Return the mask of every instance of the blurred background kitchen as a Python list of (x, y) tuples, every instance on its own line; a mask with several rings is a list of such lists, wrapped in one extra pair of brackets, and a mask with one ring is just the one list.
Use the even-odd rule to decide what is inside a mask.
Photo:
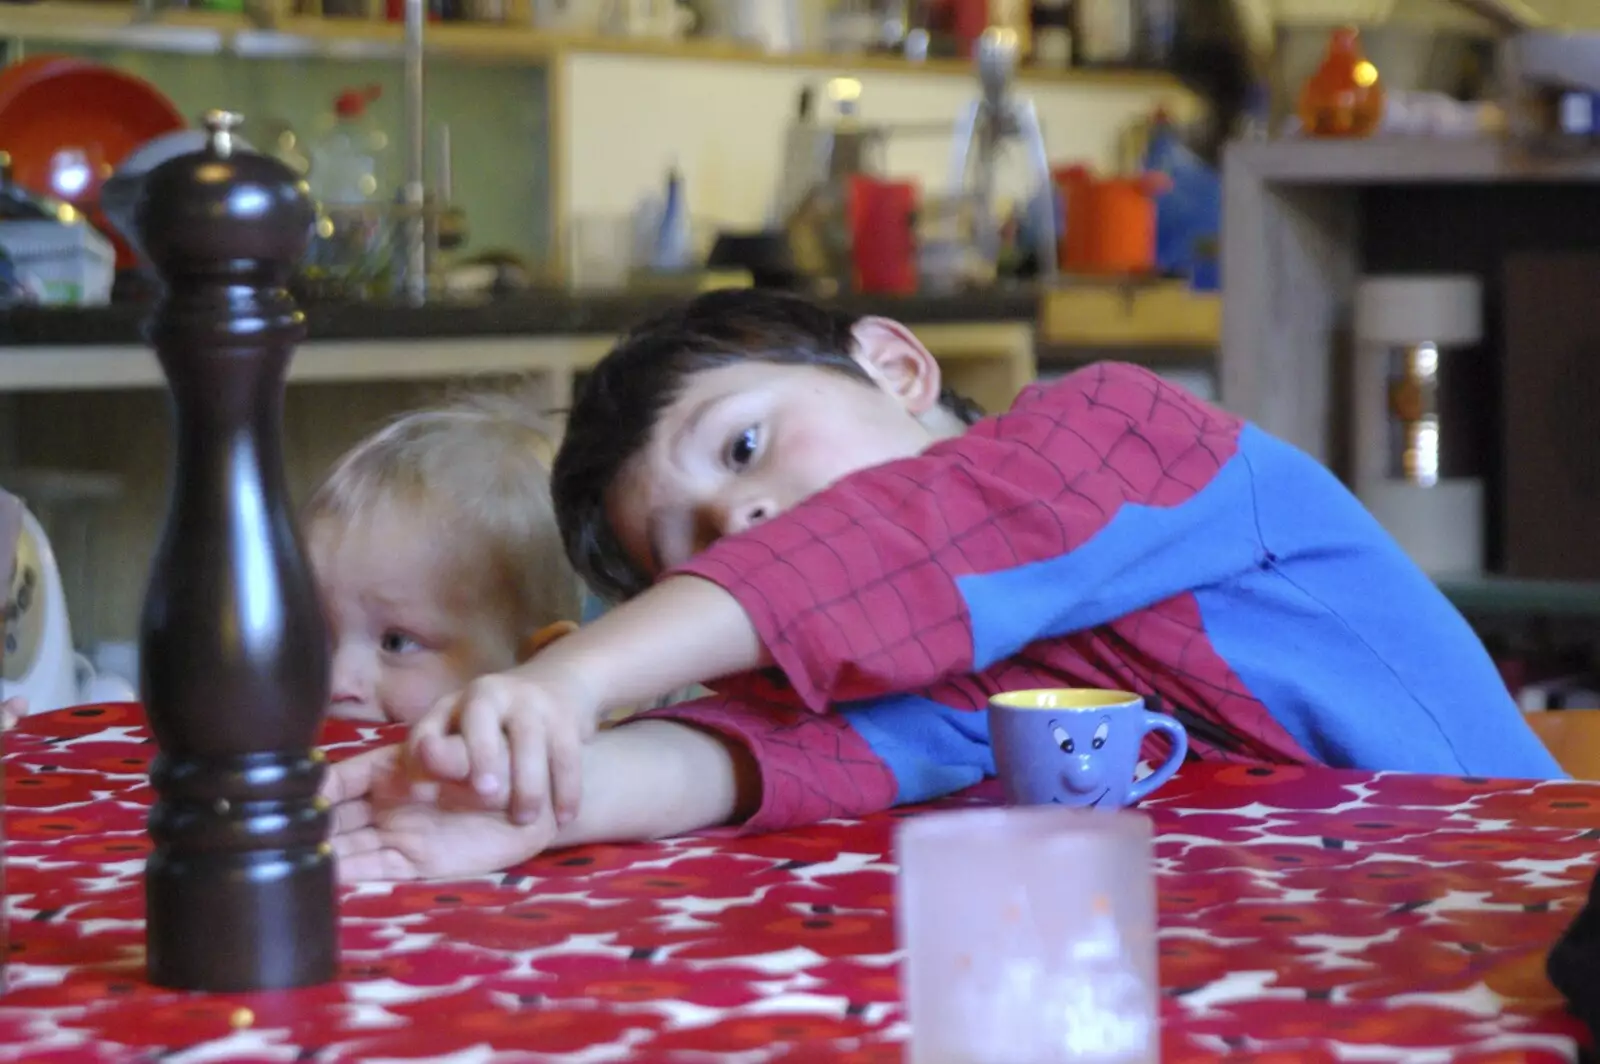
[(0, 2), (0, 484), (25, 497), (35, 521), (7, 608), (6, 683), (46, 701), (136, 673), (133, 641), (146, 561), (164, 504), (167, 445), (161, 377), (138, 332), (154, 287), (119, 228), (149, 168), (196, 145), (200, 115), (214, 107), (240, 112), (244, 140), (305, 175), (321, 214), (297, 287), (311, 330), (292, 371), (286, 432), (292, 488), (302, 494), (336, 454), (390, 413), (464, 382), (529, 376), (557, 409), (620, 329), (661, 303), (724, 284), (782, 285), (903, 319), (924, 336), (953, 383), (996, 409), (1030, 381), (1105, 356), (1141, 362), (1303, 444), (1341, 473), (1498, 642), (1514, 685), (1540, 706), (1587, 696), (1589, 620), (1600, 607), (1584, 550), (1549, 540), (1551, 523), (1600, 536), (1600, 512), (1516, 520), (1509, 499), (1583, 497), (1586, 473), (1543, 488), (1514, 470), (1558, 468), (1561, 439), (1511, 445), (1504, 374), (1511, 291), (1582, 285), (1581, 271), (1509, 280), (1516, 255), (1600, 244), (1600, 213), (1579, 196), (1597, 175), (1590, 112), (1600, 89), (1599, 4), (1592, 0), (150, 0)]

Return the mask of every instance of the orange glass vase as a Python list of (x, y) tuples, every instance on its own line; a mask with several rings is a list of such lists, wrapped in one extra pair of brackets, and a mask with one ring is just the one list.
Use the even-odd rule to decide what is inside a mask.
[(1305, 135), (1319, 137), (1363, 137), (1378, 129), (1384, 103), (1384, 90), (1377, 69), (1363, 54), (1357, 29), (1343, 28), (1333, 32), (1322, 64), (1303, 86), (1299, 102), (1298, 112)]

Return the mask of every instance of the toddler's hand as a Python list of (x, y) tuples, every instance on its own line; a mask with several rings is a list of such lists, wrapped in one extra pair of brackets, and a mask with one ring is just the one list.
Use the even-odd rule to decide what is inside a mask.
[(16, 697), (0, 702), (0, 731), (12, 730), (28, 712), (28, 703), (26, 699), (21, 697)]
[(544, 850), (555, 839), (555, 825), (548, 817), (533, 826), (512, 826), (501, 811), (485, 811), (470, 791), (451, 784), (428, 788), (438, 793), (420, 797), (407, 777), (399, 746), (387, 746), (335, 763), (324, 778), (321, 794), (330, 804), (331, 843), (337, 856), (339, 877), (347, 882), (374, 879), (409, 879), (481, 875), (510, 867)]
[(407, 745), (408, 762), (425, 775), (448, 782), (469, 783), (486, 804), (507, 809), (514, 823), (532, 824), (552, 805), (557, 822), (564, 825), (577, 815), (581, 789), (581, 746), (595, 732), (597, 706), (580, 685), (552, 670), (541, 670), (536, 661), (516, 671), (481, 677), (457, 694), (446, 697), (413, 726)]

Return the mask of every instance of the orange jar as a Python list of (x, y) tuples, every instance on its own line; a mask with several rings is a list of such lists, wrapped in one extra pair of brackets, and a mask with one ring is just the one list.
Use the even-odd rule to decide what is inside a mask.
[(1363, 137), (1375, 132), (1383, 115), (1384, 91), (1377, 68), (1365, 58), (1356, 28), (1341, 28), (1331, 34), (1327, 52), (1320, 67), (1305, 83), (1299, 101), (1298, 114), (1306, 136), (1323, 137)]
[(1099, 178), (1082, 165), (1055, 169), (1055, 184), (1065, 201), (1064, 230), (1058, 251), (1063, 272), (1079, 274), (1149, 274), (1155, 269), (1156, 252), (1157, 198), (1171, 187), (1165, 174), (1155, 173)]

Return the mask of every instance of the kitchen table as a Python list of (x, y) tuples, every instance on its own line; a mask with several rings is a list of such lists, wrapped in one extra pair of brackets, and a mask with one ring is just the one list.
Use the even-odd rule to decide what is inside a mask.
[[(210, 996), (162, 991), (142, 981), (142, 879), (151, 744), (137, 705), (78, 707), (29, 719), (5, 738), (6, 907), (10, 918), (10, 989), (0, 1000), (0, 1061), (371, 1061), (427, 1058), (454, 1062), (785, 1060), (899, 1061), (905, 1033), (894, 961), (892, 827), (912, 810), (760, 837), (701, 836), (643, 845), (596, 846), (545, 855), (507, 873), (456, 881), (347, 887), (342, 903), (342, 979), (334, 985), (283, 993)], [(1600, 841), (1600, 784), (1547, 784), (1191, 763), (1146, 806), (1157, 827), (1165, 1064), (1226, 1058), (1308, 1064), (1344, 1059), (1501, 1064), (1573, 1060), (1584, 1036), (1543, 976), (1543, 956), (1583, 900)], [(324, 736), (332, 759), (374, 745), (385, 730), (332, 722)], [(984, 788), (939, 805), (993, 801)]]

